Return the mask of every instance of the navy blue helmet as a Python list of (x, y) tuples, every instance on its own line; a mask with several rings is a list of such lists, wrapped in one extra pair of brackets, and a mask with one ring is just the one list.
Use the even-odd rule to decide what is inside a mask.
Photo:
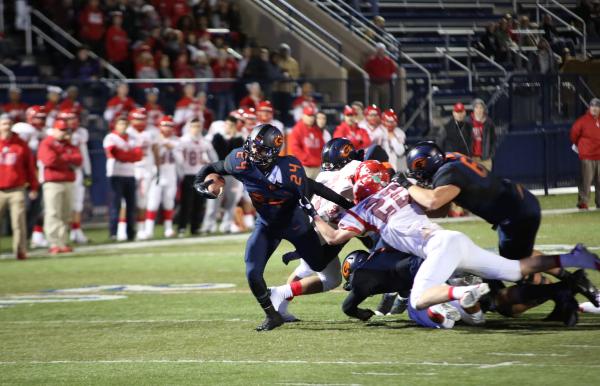
[(248, 160), (264, 172), (268, 172), (276, 161), (284, 142), (283, 135), (279, 129), (269, 124), (260, 124), (254, 128), (246, 140), (243, 148)]
[(438, 145), (431, 141), (423, 141), (416, 144), (407, 154), (407, 160), (408, 168), (412, 177), (416, 178), (418, 181), (423, 182), (431, 180), (436, 171), (445, 163), (445, 155), (441, 148)]
[(344, 285), (344, 289), (349, 290), (352, 288), (349, 282), (352, 275), (358, 266), (359, 266), (367, 260), (369, 256), (369, 252), (362, 250), (356, 250), (349, 253), (345, 258), (342, 264), (342, 268), (341, 269), (343, 278), (346, 280), (346, 284)]
[(341, 168), (352, 160), (359, 158), (357, 153), (351, 141), (345, 138), (334, 138), (327, 142), (323, 148), (321, 162), (321, 169), (325, 171), (340, 170)]

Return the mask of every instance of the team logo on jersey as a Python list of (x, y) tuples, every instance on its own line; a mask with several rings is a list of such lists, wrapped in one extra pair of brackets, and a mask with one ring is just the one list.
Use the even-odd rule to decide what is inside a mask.
[(411, 169), (414, 170), (418, 170), (426, 166), (426, 161), (427, 161), (425, 157), (421, 157), (414, 159), (411, 165)]

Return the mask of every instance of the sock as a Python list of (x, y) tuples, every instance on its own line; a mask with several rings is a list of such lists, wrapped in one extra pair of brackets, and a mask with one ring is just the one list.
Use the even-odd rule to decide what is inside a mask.
[(147, 219), (144, 224), (144, 228), (137, 228), (140, 229), (144, 229), (147, 237), (153, 237), (154, 235), (154, 227), (155, 221), (151, 219)]
[(35, 225), (33, 228), (33, 232), (42, 233), (43, 233), (43, 227), (40, 225)]
[(478, 285), (471, 285), (469, 286), (450, 286), (448, 290), (448, 296), (450, 300), (457, 300), (461, 299), (466, 292), (471, 289), (478, 287)]
[(173, 220), (166, 220), (165, 219), (164, 224), (165, 231), (172, 231)]
[(293, 297), (302, 295), (303, 293), (302, 285), (300, 281), (299, 280), (291, 283), (289, 285), (291, 292), (291, 294)]
[(78, 222), (72, 222), (71, 227), (71, 229), (75, 230), (80, 229), (80, 223)]

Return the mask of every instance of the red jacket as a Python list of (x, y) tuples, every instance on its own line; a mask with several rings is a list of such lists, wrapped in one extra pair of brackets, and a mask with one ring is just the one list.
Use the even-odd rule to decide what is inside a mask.
[(22, 102), (15, 103), (11, 102), (3, 105), (2, 110), (9, 115), (14, 122), (20, 122), (25, 120), (25, 113), (28, 107), (28, 105)]
[(322, 130), (315, 125), (309, 127), (300, 119), (293, 128), (289, 136), (289, 148), (291, 153), (301, 162), (304, 167), (318, 167), (321, 163), (321, 152), (325, 144)]
[(104, 17), (103, 13), (99, 8), (93, 9), (88, 6), (83, 9), (79, 15), (80, 37), (85, 40), (97, 41), (101, 39), (104, 33)]
[(121, 28), (119, 28), (112, 26), (106, 31), (105, 41), (105, 45), (106, 55), (109, 62), (121, 62), (127, 60), (129, 53), (128, 47), (129, 39), (126, 31)]
[(44, 165), (44, 181), (49, 182), (71, 182), (75, 180), (75, 167), (82, 165), (82, 157), (79, 148), (70, 144), (70, 142), (64, 141), (59, 141), (52, 136), (47, 136), (40, 144), (38, 151), (38, 160)]
[(585, 115), (581, 116), (573, 125), (571, 129), (570, 136), (571, 142), (578, 147), (579, 158), (583, 160), (600, 160), (600, 116), (595, 118), (588, 111)]
[[(212, 65), (213, 77), (216, 78), (237, 78), (237, 63), (233, 60), (228, 60), (222, 65), (216, 62)], [(211, 90), (214, 92), (219, 92), (228, 91), (233, 88), (233, 83), (222, 83), (218, 82), (218, 79), (215, 79), (215, 83), (211, 84)]]
[(36, 192), (39, 188), (34, 157), (26, 142), (21, 139), (15, 134), (11, 134), (9, 138), (5, 139), (0, 139), (0, 190), (24, 187), (27, 182), (32, 190)]
[(371, 140), (368, 132), (357, 125), (349, 126), (346, 122), (342, 122), (335, 130), (333, 136), (335, 138), (346, 138), (351, 141), (353, 145), (357, 150), (366, 148), (371, 145)]
[(373, 54), (368, 60), (365, 65), (365, 69), (369, 75), (373, 83), (385, 83), (389, 81), (397, 70), (397, 66), (395, 62), (390, 58), (386, 55), (382, 57), (379, 57)]

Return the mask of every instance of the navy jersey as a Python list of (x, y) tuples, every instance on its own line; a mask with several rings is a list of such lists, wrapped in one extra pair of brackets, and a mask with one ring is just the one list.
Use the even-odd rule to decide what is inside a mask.
[(492, 224), (499, 224), (504, 221), (520, 215), (523, 209), (524, 201), (523, 187), (516, 185), (507, 180), (503, 180), (493, 175), (484, 167), (471, 159), (459, 153), (446, 153), (446, 163), (434, 174), (433, 181), (434, 188), (449, 185), (457, 186), (461, 190), (454, 202)]
[(292, 156), (279, 157), (269, 174), (265, 175), (262, 171), (247, 160), (242, 148), (236, 148), (229, 153), (224, 162), (225, 170), (235, 178), (243, 183), (262, 221), (268, 224), (283, 224), (288, 223), (294, 210), (298, 205), (298, 201), (306, 188), (306, 174), (299, 160)]

